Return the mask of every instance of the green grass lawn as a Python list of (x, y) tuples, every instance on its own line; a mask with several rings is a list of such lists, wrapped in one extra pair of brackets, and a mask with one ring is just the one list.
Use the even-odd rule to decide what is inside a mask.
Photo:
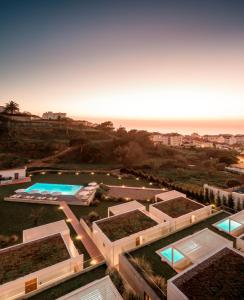
[(214, 231), (217, 232), (227, 238), (233, 240), (230, 236), (216, 229), (211, 225), (228, 216), (228, 214), (224, 212), (220, 212), (219, 214), (215, 215), (210, 218), (203, 221), (187, 228), (161, 239), (151, 244), (145, 246), (137, 250), (130, 252), (131, 257), (144, 257), (148, 261), (151, 266), (154, 273), (168, 279), (177, 274), (167, 263), (162, 262), (160, 257), (155, 252), (160, 249), (183, 238), (192, 234), (205, 228), (209, 228)]
[(5, 186), (0, 187), (0, 235), (8, 236), (13, 235), (17, 235), (18, 239), (11, 244), (22, 242), (22, 231), (29, 228), (61, 220), (65, 218), (64, 213), (58, 209), (58, 206), (48, 205), (21, 203), (7, 202), (3, 201), (4, 197), (11, 195), (15, 190), (20, 188), (24, 188), (30, 185), (30, 183), (26, 183), (17, 185)]
[(65, 295), (95, 280), (105, 277), (107, 268), (106, 264), (104, 264), (88, 272), (86, 272), (73, 278), (69, 280), (67, 280), (60, 284), (30, 298), (30, 299), (35, 300), (52, 300)]
[(131, 176), (130, 178), (125, 178), (122, 176), (120, 180), (117, 175), (117, 177), (110, 175), (109, 177), (105, 174), (99, 173), (95, 173), (93, 176), (90, 172), (88, 173), (84, 173), (77, 175), (70, 173), (64, 173), (61, 175), (56, 174), (58, 173), (46, 173), (45, 175), (37, 174), (33, 175), (32, 180), (34, 182), (42, 182), (70, 184), (79, 184), (77, 185), (87, 184), (91, 182), (103, 183), (109, 185), (123, 185), (140, 187), (144, 186), (147, 187), (151, 187), (148, 181), (142, 180), (142, 179), (138, 181), (135, 177)]

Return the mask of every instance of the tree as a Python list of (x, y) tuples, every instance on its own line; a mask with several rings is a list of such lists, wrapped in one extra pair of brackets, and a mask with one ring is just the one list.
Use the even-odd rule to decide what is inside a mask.
[(216, 207), (219, 207), (221, 204), (221, 200), (219, 194), (219, 192), (216, 198), (215, 203)]
[(104, 122), (96, 126), (96, 130), (97, 129), (105, 131), (112, 132), (114, 130), (114, 126), (112, 122), (111, 121), (107, 121), (105, 122)]
[(227, 200), (226, 196), (223, 196), (222, 199), (222, 204), (225, 206), (227, 206)]
[(135, 165), (143, 160), (144, 156), (144, 153), (142, 148), (138, 143), (134, 142), (129, 142), (129, 143), (123, 146), (119, 146), (115, 149), (114, 153), (118, 160), (120, 162), (126, 167), (132, 166)]
[(241, 182), (238, 180), (234, 179), (230, 179), (226, 181), (226, 185), (230, 188), (241, 185)]
[(234, 207), (234, 203), (233, 199), (231, 195), (229, 195), (228, 200), (228, 205), (232, 210)]
[(11, 114), (15, 114), (15, 113), (19, 112), (19, 104), (15, 103), (17, 102), (11, 101), (5, 104), (5, 109), (4, 111)]

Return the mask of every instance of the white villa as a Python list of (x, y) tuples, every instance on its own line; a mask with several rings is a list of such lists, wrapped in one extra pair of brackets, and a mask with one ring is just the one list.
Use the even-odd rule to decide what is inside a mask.
[(172, 278), (168, 280), (167, 289), (167, 300), (181, 300), (196, 299), (200, 300), (211, 299), (243, 299), (244, 291), (243, 279), (244, 259), (244, 254), (228, 246), (223, 246), (222, 249), (217, 249), (214, 253), (210, 252), (208, 256), (203, 258), (203, 259)]
[[(149, 211), (151, 215), (156, 217), (160, 223), (169, 222), (170, 226), (170, 232), (183, 228), (206, 218), (211, 215), (212, 211), (211, 205), (205, 206), (197, 202), (181, 196), (176, 198), (166, 198), (167, 200), (152, 204), (149, 207)], [(164, 193), (167, 194), (169, 193)]]
[(123, 299), (119, 293), (111, 280), (109, 276), (106, 276), (102, 278), (94, 281), (62, 297), (57, 299), (58, 300), (96, 300), (94, 299), (101, 300), (123, 300)]
[(31, 178), (26, 176), (26, 167), (22, 167), (24, 168), (16, 168), (12, 169), (0, 170), (0, 185), (5, 185), (21, 183), (31, 181)]
[(202, 230), (186, 237), (157, 251), (156, 252), (161, 258), (161, 260), (168, 263), (175, 271), (180, 272), (185, 269), (192, 265), (197, 263), (205, 257), (219, 249), (225, 246), (233, 247), (233, 242), (221, 236), (206, 228)]
[[(115, 214), (117, 213), (114, 207), (109, 209), (110, 212), (113, 211), (115, 215), (92, 223), (92, 236), (93, 240), (105, 258), (109, 265), (115, 266), (119, 264), (119, 255), (123, 252), (128, 251), (162, 236), (167, 234), (169, 231), (169, 223), (167, 222), (159, 224), (158, 223), (153, 216), (140, 207), (134, 201), (132, 204), (126, 203), (122, 208), (123, 213)], [(130, 210), (125, 207), (129, 204), (133, 209), (135, 205), (140, 209)]]
[(39, 289), (44, 288), (83, 269), (83, 254), (79, 255), (70, 237), (69, 229), (64, 220), (29, 229), (23, 231), (23, 242), (19, 244), (0, 250), (0, 300), (14, 299), (18, 299), (23, 296), (34, 292)]

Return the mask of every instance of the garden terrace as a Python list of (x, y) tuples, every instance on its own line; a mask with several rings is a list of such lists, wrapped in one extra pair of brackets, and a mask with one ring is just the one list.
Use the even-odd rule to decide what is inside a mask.
[(139, 210), (135, 210), (130, 212), (122, 214), (101, 220), (96, 222), (97, 225), (102, 231), (112, 242), (123, 238), (152, 227), (158, 225), (155, 221), (140, 211)]
[(205, 206), (189, 199), (183, 197), (179, 197), (174, 199), (161, 202), (157, 204), (153, 205), (153, 206), (169, 216), (173, 218), (177, 218), (181, 216), (189, 213), (196, 210), (200, 209)]
[(224, 248), (217, 253), (172, 281), (174, 285), (190, 299), (206, 300), (215, 299), (243, 299), (244, 291), (244, 257), (236, 252), (228, 248)]
[(160, 249), (178, 241), (203, 229), (208, 228), (228, 239), (234, 241), (235, 239), (229, 235), (223, 232), (219, 231), (212, 225), (230, 215), (225, 212), (221, 212), (213, 215), (207, 219), (174, 233), (167, 236), (152, 243), (142, 247), (129, 253), (131, 259), (138, 257), (139, 258), (144, 257), (150, 264), (154, 273), (155, 274), (163, 277), (169, 279), (177, 273), (165, 262), (162, 262), (160, 257), (157, 255), (156, 251)]
[(70, 256), (65, 244), (60, 234), (57, 234), (37, 240), (7, 248), (0, 251), (0, 285), (14, 280), (40, 270), (61, 262), (70, 258)]

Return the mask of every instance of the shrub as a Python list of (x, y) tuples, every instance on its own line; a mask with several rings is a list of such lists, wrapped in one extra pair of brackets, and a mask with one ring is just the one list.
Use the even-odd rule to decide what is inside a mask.
[(99, 220), (99, 218), (100, 218), (98, 213), (94, 211), (92, 211), (88, 214), (88, 218), (91, 223), (95, 221)]

